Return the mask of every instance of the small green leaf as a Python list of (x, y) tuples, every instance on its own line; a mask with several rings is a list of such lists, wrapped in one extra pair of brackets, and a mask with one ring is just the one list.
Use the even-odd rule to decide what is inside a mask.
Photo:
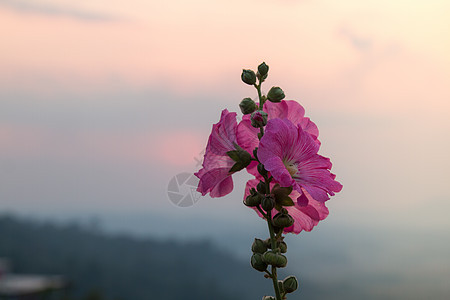
[(283, 208), (279, 203), (275, 203), (275, 207), (274, 207), (277, 211), (281, 211), (282, 207)]
[(238, 162), (236, 162), (231, 168), (229, 171), (229, 173), (232, 173), (237, 172), (245, 168), (244, 164), (243, 166), (242, 163)]
[(227, 155), (232, 159), (234, 160), (232, 161), (238, 162), (240, 159), (239, 151), (237, 150), (233, 150), (226, 152)]
[(295, 205), (293, 200), (288, 196), (284, 196), (281, 198), (276, 198), (276, 203), (281, 205), (284, 206), (293, 206)]

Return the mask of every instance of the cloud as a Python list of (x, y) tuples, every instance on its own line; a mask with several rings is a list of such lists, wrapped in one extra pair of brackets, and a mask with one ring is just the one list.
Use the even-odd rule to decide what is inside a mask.
[(58, 5), (47, 3), (38, 3), (34, 1), (12, 0), (0, 0), (0, 7), (4, 7), (11, 10), (22, 13), (37, 14), (56, 17), (61, 16), (83, 21), (99, 22), (114, 21), (118, 20), (115, 16), (83, 10), (72, 7), (65, 7)]

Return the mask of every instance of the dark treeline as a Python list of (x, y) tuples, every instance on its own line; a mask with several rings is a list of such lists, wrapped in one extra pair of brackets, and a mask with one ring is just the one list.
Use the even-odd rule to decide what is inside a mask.
[(78, 225), (58, 225), (51, 223), (26, 220), (11, 216), (0, 216), (0, 257), (8, 258), (12, 263), (14, 273), (59, 274), (66, 276), (72, 283), (71, 298), (78, 299), (96, 290), (102, 299), (144, 300), (151, 299), (180, 300), (221, 299), (260, 299), (263, 293), (261, 289), (271, 286), (258, 274), (250, 266), (217, 249), (207, 241), (186, 243), (139, 238), (123, 235), (110, 235)]

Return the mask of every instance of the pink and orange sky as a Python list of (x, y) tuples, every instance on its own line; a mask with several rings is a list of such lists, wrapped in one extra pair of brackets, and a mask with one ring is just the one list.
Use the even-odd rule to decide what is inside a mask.
[[(273, 85), (282, 85), (289, 99), (297, 99), (319, 126), (323, 143), (322, 153), (332, 157), (336, 172), (346, 186), (335, 209), (369, 210), (380, 213), (393, 206), (392, 220), (409, 204), (411, 213), (404, 216), (411, 223), (431, 199), (447, 208), (446, 184), (450, 165), (447, 150), (450, 145), (450, 3), (446, 1), (229, 1), (146, 1), (142, 0), (122, 1), (0, 0), (0, 35), (3, 41), (0, 51), (0, 144), (3, 163), (15, 174), (4, 172), (1, 190), (4, 208), (30, 208), (30, 194), (18, 190), (22, 184), (37, 185), (33, 179), (38, 175), (40, 181), (33, 194), (37, 202), (61, 209), (72, 206), (75, 198), (80, 207), (100, 209), (107, 200), (104, 192), (96, 190), (95, 184), (76, 173), (88, 172), (99, 187), (113, 185), (105, 174), (119, 174), (121, 165), (129, 171), (127, 180), (134, 182), (133, 168), (139, 166), (140, 170), (157, 181), (158, 196), (164, 197), (165, 185), (170, 176), (195, 167), (195, 158), (203, 148), (212, 123), (217, 121), (221, 108), (236, 110), (240, 98), (255, 95), (254, 91), (240, 82), (240, 71), (266, 61), (272, 69), (265, 89)], [(136, 209), (147, 206), (148, 188), (143, 185), (138, 188), (124, 185), (122, 192), (139, 189), (141, 193), (129, 206)], [(54, 177), (81, 195), (67, 200), (62, 199), (65, 191), (52, 191)], [(441, 223), (450, 228), (450, 222), (437, 218), (432, 225)], [(120, 207), (122, 199), (118, 198), (110, 207)], [(66, 179), (57, 176), (67, 169)], [(41, 168), (48, 164), (53, 173)], [(26, 170), (30, 164), (35, 166), (30, 172)], [(90, 166), (96, 166), (98, 174), (91, 170)], [(92, 194), (97, 200), (85, 200)], [(162, 210), (167, 203), (158, 203)], [(124, 178), (118, 175), (117, 182)]]

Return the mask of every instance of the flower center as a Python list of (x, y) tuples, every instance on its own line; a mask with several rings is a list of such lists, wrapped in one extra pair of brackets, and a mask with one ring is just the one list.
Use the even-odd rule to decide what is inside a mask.
[(297, 165), (293, 163), (287, 162), (283, 163), (290, 174), (292, 178), (298, 171)]

